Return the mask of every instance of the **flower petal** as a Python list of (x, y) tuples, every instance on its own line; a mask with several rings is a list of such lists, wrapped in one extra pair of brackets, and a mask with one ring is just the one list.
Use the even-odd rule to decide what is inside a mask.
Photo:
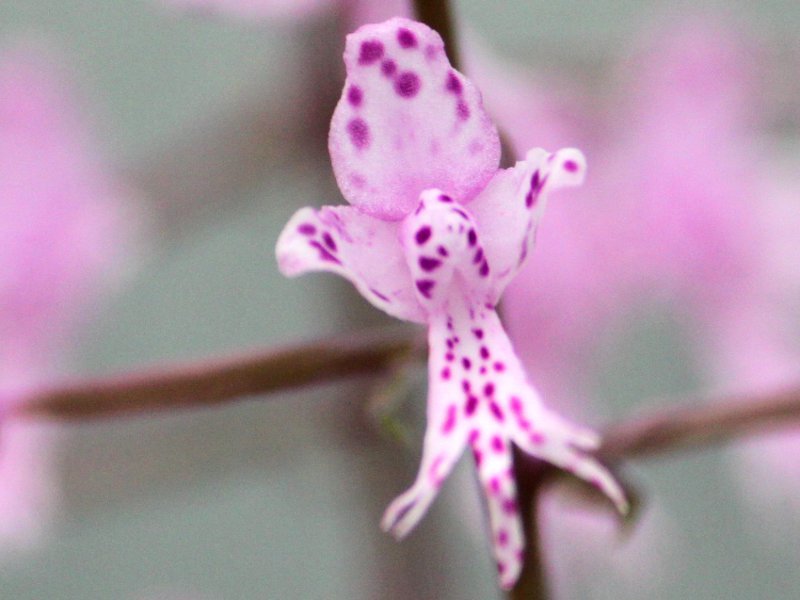
[(387, 509), (380, 526), (399, 538), (404, 537), (424, 515), (444, 481), (461, 455), (467, 441), (467, 419), (461, 399), (463, 395), (461, 380), (455, 378), (452, 371), (449, 332), (444, 320), (433, 323), (429, 331), (429, 388), (427, 408), (427, 423), (421, 465), (415, 482), (407, 491), (393, 501)]
[(348, 279), (369, 302), (396, 318), (417, 322), (425, 322), (425, 313), (414, 296), (413, 285), (398, 238), (399, 224), (379, 220), (364, 214), (353, 208), (345, 207), (304, 208), (296, 212), (285, 227), (278, 240), (276, 251), (279, 268), (286, 276), (295, 276), (310, 271), (330, 271)]
[(513, 278), (527, 257), (546, 203), (549, 192), (565, 187), (581, 185), (587, 167), (581, 151), (574, 149), (563, 149), (551, 154), (541, 149), (534, 149), (528, 152), (525, 161), (518, 162), (514, 167), (499, 172), (469, 207), (477, 222), (479, 238), (483, 241), (490, 268), (493, 273), (493, 292), (491, 302), (496, 303), (507, 285)]
[(515, 583), (522, 568), (524, 545), (524, 537), (517, 497), (517, 491), (512, 469), (513, 463), (511, 446), (500, 431), (481, 430), (471, 437), (471, 443), (480, 481), (484, 491), (490, 524), (492, 549), (497, 566), (500, 586), (504, 589), (510, 589)]
[(480, 94), (473, 84), (449, 65), (440, 36), (425, 25), (405, 19), (395, 18), (378, 25), (366, 25), (348, 37), (344, 57), (348, 75), (342, 96), (336, 108), (331, 125), (329, 147), (338, 184), (348, 202), (373, 215), (385, 219), (400, 219), (414, 208), (422, 190), (439, 188), (463, 204), (473, 199), (497, 171), (500, 152), (498, 133), (483, 109)]
[[(487, 303), (490, 282), (489, 267), (476, 231), (476, 226), (469, 212), (439, 190), (434, 189), (423, 192), (416, 210), (402, 222), (402, 243), (419, 302), (428, 312), (447, 310), (455, 295), (468, 297), (469, 301), (481, 306)], [(455, 284), (459, 289), (452, 289)]]

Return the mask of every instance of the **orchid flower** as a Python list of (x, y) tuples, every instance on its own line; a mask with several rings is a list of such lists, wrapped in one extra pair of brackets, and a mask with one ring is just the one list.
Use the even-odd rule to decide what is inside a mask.
[[(67, 334), (85, 308), (89, 296), (97, 290), (101, 276), (108, 275), (123, 240), (121, 216), (112, 201), (121, 192), (96, 161), (60, 71), (47, 51), (23, 45), (7, 50), (0, 59), (0, 415), (24, 398), (24, 392), (54, 370)], [(55, 438), (51, 427), (8, 420), (0, 424), (0, 544), (4, 549), (29, 546), (38, 540), (57, 502), (57, 491), (53, 477), (51, 449)]]
[(440, 36), (423, 24), (397, 18), (378, 25), (365, 26), (348, 36), (344, 56), (348, 78), (332, 119), (329, 144), (336, 181), (351, 207), (302, 208), (289, 220), (277, 243), (277, 261), (284, 275), (294, 276), (310, 271), (329, 271), (349, 279), (369, 302), (396, 318), (427, 325), (430, 352), (427, 421), (420, 471), (411, 488), (389, 505), (381, 526), (401, 539), (420, 521), (467, 444), (471, 447), (486, 498), (501, 586), (508, 589), (518, 578), (524, 542), (512, 472), (512, 443), (531, 455), (550, 462), (599, 487), (623, 513), (628, 507), (619, 484), (589, 453), (600, 443), (597, 434), (572, 424), (546, 408), (528, 380), (497, 315), (496, 306), (503, 291), (528, 256), (549, 193), (559, 188), (578, 185), (586, 167), (581, 153), (571, 148), (552, 153), (536, 148), (511, 169), (498, 169), (500, 146), (497, 131), (484, 111), (478, 89), (449, 65)]

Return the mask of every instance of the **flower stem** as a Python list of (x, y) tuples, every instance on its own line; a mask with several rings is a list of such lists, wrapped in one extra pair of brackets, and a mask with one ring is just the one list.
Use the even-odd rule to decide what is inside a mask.
[(549, 467), (544, 463), (524, 454), (515, 448), (514, 457), (514, 473), (518, 486), (518, 497), (526, 543), (525, 556), (520, 578), (507, 596), (512, 600), (545, 600), (549, 597), (546, 574), (541, 548), (541, 539), (538, 529), (538, 505), (541, 491)]
[(399, 358), (411, 354), (423, 355), (425, 340), (401, 328), (388, 328), (356, 334), (339, 335), (310, 342), (248, 355), (180, 365), (114, 377), (103, 378), (37, 391), (22, 399), (11, 410), (12, 416), (39, 417), (69, 421), (77, 421), (120, 416), (148, 415), (153, 412), (219, 404), (241, 398), (296, 388), (311, 384), (337, 380), (348, 376), (380, 373), (395, 364)]
[[(341, 334), (308, 342), (236, 357), (197, 362), (34, 390), (21, 399), (11, 410), (12, 416), (39, 417), (68, 421), (78, 421), (105, 417), (143, 415), (162, 410), (175, 410), (215, 404), (331, 381), (356, 375), (377, 374), (394, 365), (405, 355), (424, 357), (424, 338), (405, 328), (390, 327), (354, 334)], [(676, 406), (674, 401), (663, 402), (674, 406), (613, 424), (606, 429), (598, 455), (602, 460), (611, 462), (687, 448), (702, 447), (800, 422), (800, 386), (791, 386), (777, 391), (724, 397), (714, 401), (707, 399), (689, 399)]]

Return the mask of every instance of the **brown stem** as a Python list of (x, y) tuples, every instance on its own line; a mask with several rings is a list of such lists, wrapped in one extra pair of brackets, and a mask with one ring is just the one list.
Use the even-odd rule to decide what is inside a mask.
[[(404, 328), (387, 328), (354, 334), (339, 335), (255, 354), (204, 362), (200, 362), (37, 390), (23, 399), (12, 412), (18, 416), (44, 417), (70, 421), (122, 415), (147, 414), (156, 410), (172, 410), (228, 402), (244, 396), (260, 395), (360, 374), (380, 372), (394, 364), (405, 353), (423, 354), (424, 342), (422, 337)], [(800, 423), (800, 387), (789, 387), (775, 392), (756, 395), (744, 394), (715, 401), (697, 399), (679, 407), (664, 409), (610, 426), (606, 430), (598, 456), (610, 462), (673, 450), (708, 445), (782, 426)]]
[(613, 461), (691, 447), (704, 446), (755, 433), (782, 425), (800, 422), (800, 387), (788, 387), (774, 392), (755, 395), (743, 394), (715, 402), (701, 399), (691, 401), (680, 407), (665, 409), (610, 426), (606, 431), (599, 454), (604, 460)]
[(459, 50), (450, 7), (448, 0), (414, 0), (414, 10), (417, 19), (426, 24), (440, 34), (444, 42), (446, 52), (449, 59), (454, 68), (460, 70), (460, 59)]
[(21, 401), (13, 411), (16, 416), (47, 418), (74, 421), (121, 416), (146, 415), (152, 412), (218, 404), (241, 398), (296, 388), (301, 386), (335, 380), (354, 375), (379, 373), (391, 365), (403, 354), (423, 352), (424, 341), (404, 329), (388, 328), (354, 335), (341, 335), (260, 353), (218, 360), (188, 364), (90, 381), (38, 391)]
[(541, 549), (541, 540), (538, 529), (538, 505), (540, 493), (544, 483), (548, 469), (546, 464), (515, 449), (514, 456), (514, 473), (518, 486), (518, 497), (526, 544), (525, 556), (520, 577), (515, 586), (507, 596), (512, 600), (546, 600), (548, 596), (547, 579)]

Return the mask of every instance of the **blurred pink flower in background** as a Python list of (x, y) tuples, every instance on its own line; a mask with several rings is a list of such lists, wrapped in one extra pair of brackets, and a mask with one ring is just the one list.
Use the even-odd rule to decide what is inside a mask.
[[(103, 278), (109, 275), (126, 239), (121, 207), (116, 205), (123, 191), (109, 178), (96, 159), (61, 69), (55, 66), (52, 54), (38, 46), (21, 44), (0, 54), (0, 410), (4, 411), (21, 398), (20, 392), (53, 374), (71, 329), (82, 319)], [(53, 429), (41, 424), (5, 422), (0, 431), (0, 546), (29, 545), (40, 537), (56, 502), (52, 455)]]
[[(510, 288), (505, 307), (512, 335), (546, 396), (562, 400), (561, 408), (575, 416), (589, 408), (581, 405), (592, 395), (588, 375), (598, 340), (616, 327), (634, 307), (664, 302), (691, 321), (696, 356), (709, 384), (718, 388), (754, 390), (792, 381), (799, 374), (800, 354), (791, 344), (785, 277), (800, 263), (796, 195), (791, 227), (783, 220), (787, 214), (765, 196), (774, 192), (775, 166), (754, 133), (757, 89), (750, 52), (734, 33), (715, 20), (697, 18), (646, 32), (644, 44), (623, 64), (621, 83), (604, 92), (602, 110), (595, 110), (599, 98), (586, 94), (584, 113), (596, 119), (588, 124), (566, 117), (560, 129), (553, 124), (551, 112), (520, 113), (518, 101), (505, 105), (492, 97), (501, 84), (486, 88), (487, 100), (502, 126), (524, 144), (534, 139), (543, 144), (575, 144), (586, 149), (591, 168), (585, 187), (552, 204), (538, 241), (537, 256)], [(794, 477), (785, 476), (800, 454), (800, 435), (786, 435), (748, 444), (734, 468), (748, 499), (784, 494), (800, 502), (800, 469), (793, 468)], [(587, 545), (583, 550), (604, 573), (618, 551), (601, 553), (590, 550), (591, 536), (585, 536), (587, 515), (570, 535), (551, 536), (556, 561), (567, 559), (558, 544)], [(630, 543), (653, 551), (667, 540), (670, 520), (662, 513), (658, 527), (645, 526)], [(572, 509), (551, 504), (546, 515), (568, 528)], [(531, 107), (549, 106), (542, 93), (532, 89)], [(541, 140), (539, 122), (551, 119), (543, 131), (554, 138)], [(594, 528), (612, 548), (613, 541), (599, 524)], [(633, 559), (654, 565), (645, 552), (636, 552)], [(645, 571), (632, 569), (631, 582)], [(636, 540), (643, 535), (651, 538), (647, 545)], [(505, 79), (495, 70), (498, 82)]]
[(394, 16), (411, 17), (410, 1), (406, 0), (230, 0), (160, 0), (169, 7), (185, 11), (217, 13), (245, 20), (269, 20), (273, 19), (292, 20), (308, 18), (336, 10), (345, 15), (350, 29), (362, 24), (380, 22)]

